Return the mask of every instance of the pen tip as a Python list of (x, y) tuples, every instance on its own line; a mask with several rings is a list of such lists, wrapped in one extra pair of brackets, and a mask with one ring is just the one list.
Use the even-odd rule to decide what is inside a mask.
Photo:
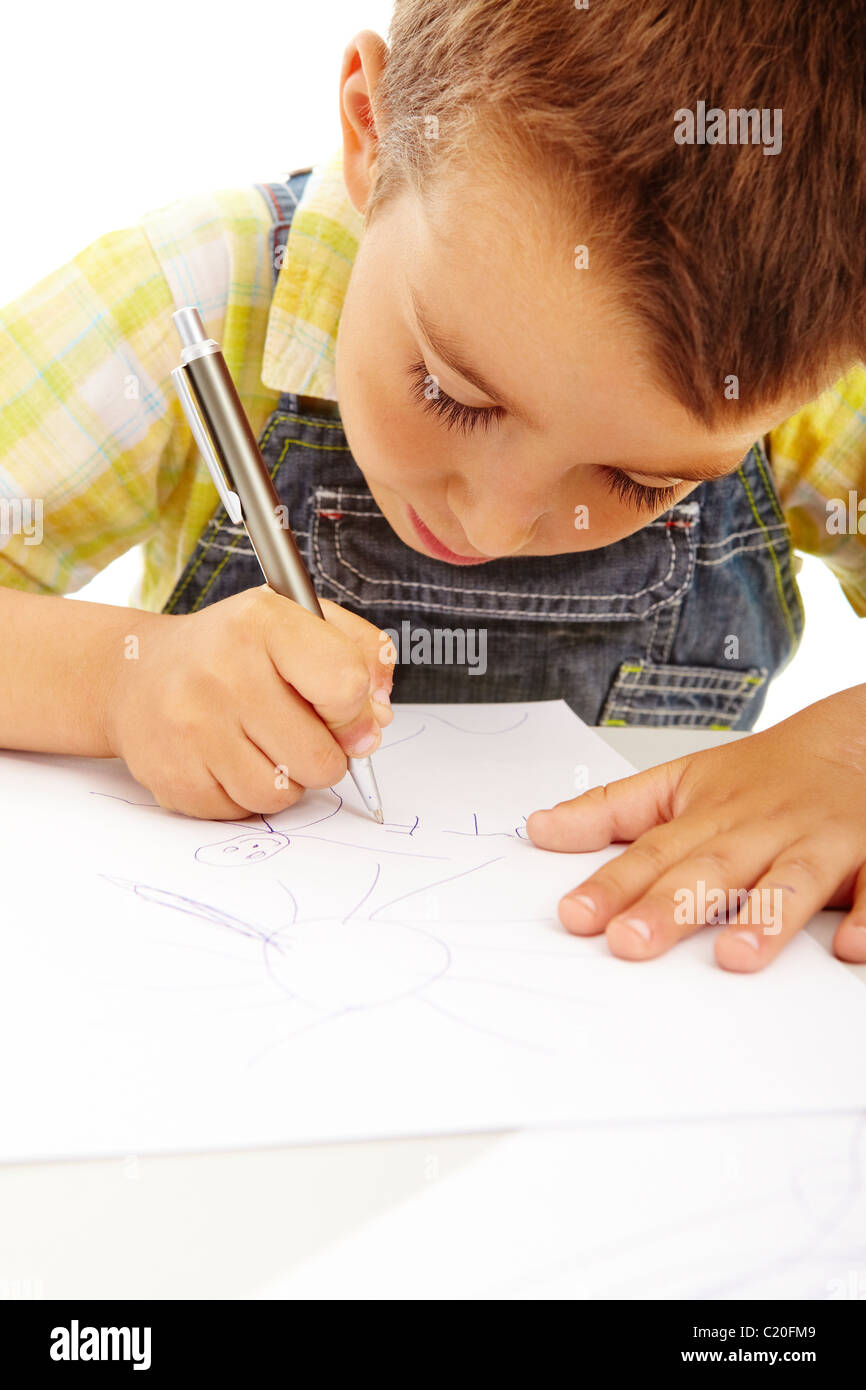
[(379, 809), (375, 809), (373, 813), (375, 821), (380, 824), (384, 824), (384, 819), (383, 812)]

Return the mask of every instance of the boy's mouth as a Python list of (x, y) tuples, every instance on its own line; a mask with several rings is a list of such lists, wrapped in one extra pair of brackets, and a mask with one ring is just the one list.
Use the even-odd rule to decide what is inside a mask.
[(457, 565), (471, 565), (484, 563), (493, 557), (479, 556), (470, 557), (458, 554), (447, 547), (432, 533), (411, 506), (407, 503), (407, 512), (412, 525), (426, 549), (436, 558)]

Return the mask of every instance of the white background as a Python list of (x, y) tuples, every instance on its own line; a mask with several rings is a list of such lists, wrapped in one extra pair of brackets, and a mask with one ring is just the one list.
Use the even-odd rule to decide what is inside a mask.
[[(146, 6), (117, 5), (116, 0), (82, 0), (74, 5), (43, 2), (6, 10), (3, 24), (4, 70), (0, 98), (0, 127), (4, 131), (2, 256), (0, 260), (0, 304), (6, 301), (105, 232), (128, 224), (146, 211), (194, 191), (276, 177), (292, 167), (312, 163), (332, 152), (339, 144), (337, 90), (344, 44), (363, 27), (387, 34), (390, 0), (331, 0), (319, 5), (246, 0), (238, 7), (197, 0), (150, 0)], [(759, 728), (773, 723), (814, 700), (865, 678), (866, 632), (823, 564), (807, 557), (800, 579), (807, 612), (806, 636), (798, 656), (771, 691)], [(125, 556), (88, 587), (86, 597), (122, 603), (136, 571), (136, 556)]]

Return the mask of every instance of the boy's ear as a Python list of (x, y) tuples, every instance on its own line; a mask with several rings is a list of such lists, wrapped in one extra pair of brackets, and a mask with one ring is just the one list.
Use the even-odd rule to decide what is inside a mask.
[(357, 211), (363, 213), (375, 179), (375, 168), (378, 146), (376, 122), (376, 91), (388, 57), (388, 49), (383, 39), (372, 31), (364, 29), (349, 43), (343, 57), (340, 81), (340, 114), (343, 137), (343, 174), (349, 196)]

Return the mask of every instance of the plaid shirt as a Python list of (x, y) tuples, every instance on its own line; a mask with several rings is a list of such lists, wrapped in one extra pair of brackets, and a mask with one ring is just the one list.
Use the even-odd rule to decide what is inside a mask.
[[(179, 360), (179, 345), (169, 316), (180, 305), (198, 304), (209, 333), (220, 342), (253, 428), (258, 434), (282, 391), (336, 400), (335, 347), (340, 313), (363, 224), (346, 195), (338, 154), (314, 170), (295, 216), (275, 291), (270, 258), (271, 214), (254, 186), (183, 199), (99, 240), (0, 312), (0, 585), (45, 593), (75, 592), (118, 555), (139, 543), (144, 545), (144, 576), (134, 601), (151, 610), (162, 609), (217, 502), (216, 491), (188, 431), (169, 373)], [(839, 535), (827, 526), (827, 499), (866, 498), (866, 367), (860, 366), (770, 434), (770, 454), (779, 494), (797, 548), (825, 557), (857, 612), (866, 616), (866, 523)], [(36, 543), (32, 508), (41, 506), (41, 543)]]

